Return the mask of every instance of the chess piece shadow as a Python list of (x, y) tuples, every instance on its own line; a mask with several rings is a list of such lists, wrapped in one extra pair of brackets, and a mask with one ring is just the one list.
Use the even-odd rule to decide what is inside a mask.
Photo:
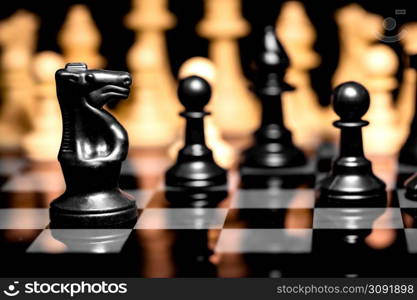
[(228, 191), (226, 189), (222, 189), (207, 191), (203, 191), (183, 190), (175, 189), (171, 190), (168, 188), (165, 192), (165, 197), (170, 204), (170, 207), (175, 208), (191, 208), (189, 207), (198, 208), (213, 208), (217, 207), (219, 203), (226, 199), (228, 195)]
[[(173, 230), (173, 243), (172, 248), (175, 266), (175, 277), (217, 277), (217, 267), (210, 261), (210, 257), (214, 254), (213, 250), (209, 248), (209, 229), (207, 229), (208, 224), (215, 219), (216, 210), (208, 209), (217, 207), (220, 202), (226, 198), (228, 194), (226, 190), (219, 190), (209, 192), (177, 191), (165, 192), (165, 197), (169, 202), (171, 208), (193, 208), (188, 212), (195, 215), (188, 217), (186, 221), (191, 230)], [(167, 220), (167, 223), (177, 223), (178, 216), (168, 214), (166, 218), (172, 218), (172, 220)]]
[(82, 228), (101, 227), (110, 228), (129, 227), (137, 221), (137, 209), (133, 197), (119, 189), (119, 179), (122, 161), (126, 159), (128, 148), (128, 138), (127, 133), (117, 120), (102, 107), (113, 99), (124, 99), (128, 98), (131, 82), (131, 76), (126, 72), (99, 70), (89, 70), (84, 63), (71, 63), (56, 72), (57, 93), (63, 120), (63, 133), (61, 145), (58, 157), (66, 184), (66, 191), (51, 203), (50, 208), (51, 227), (69, 227)]
[(263, 35), (262, 48), (257, 58), (256, 63), (257, 68), (255, 84), (255, 91), (262, 103), (262, 114), (261, 125), (254, 135), (255, 141), (254, 145), (244, 151), (241, 166), (241, 173), (244, 175), (279, 175), (291, 172), (291, 168), (303, 166), (307, 163), (306, 157), (302, 151), (293, 144), (291, 131), (285, 127), (284, 120), (282, 102), (281, 96), (284, 92), (293, 90), (294, 88), (285, 82), (284, 77), (290, 62), (285, 50), (276, 37), (274, 28), (271, 26), (267, 26)]
[(324, 257), (327, 261), (319, 260), (316, 261), (317, 265), (312, 268), (315, 270), (321, 270), (323, 276), (345, 276), (350, 275), (365, 276), (374, 270), (371, 266), (380, 264), (378, 256), (372, 256), (378, 251), (368, 246), (365, 240), (372, 232), (373, 224), (377, 218), (384, 214), (386, 209), (382, 208), (373, 209), (353, 208), (341, 208), (335, 209), (327, 210), (325, 214), (320, 214), (320, 223), (326, 228), (316, 228), (313, 239), (313, 251), (320, 257)]
[(71, 253), (98, 253), (102, 254), (107, 253), (118, 253), (124, 244), (131, 232), (131, 229), (104, 229), (100, 228), (90, 229), (61, 229), (51, 228), (51, 234), (53, 238), (65, 244), (67, 251)]
[(217, 277), (217, 268), (210, 260), (211, 255), (215, 252), (209, 248), (209, 242), (208, 238), (209, 232), (207, 229), (193, 230), (176, 230), (173, 245), (173, 256), (175, 260), (176, 269), (175, 274), (176, 277)]

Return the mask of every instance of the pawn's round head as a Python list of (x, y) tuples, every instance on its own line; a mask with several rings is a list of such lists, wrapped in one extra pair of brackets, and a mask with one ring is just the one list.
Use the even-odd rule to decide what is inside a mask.
[(346, 82), (336, 87), (333, 93), (333, 108), (342, 121), (359, 121), (363, 115), (367, 112), (370, 104), (370, 97), (368, 92), (365, 87), (360, 84), (356, 82)]
[(205, 105), (209, 102), (211, 95), (211, 88), (208, 82), (202, 78), (197, 76), (190, 76), (183, 79), (179, 82), (178, 91), (178, 96), (181, 102), (187, 111), (203, 111)]

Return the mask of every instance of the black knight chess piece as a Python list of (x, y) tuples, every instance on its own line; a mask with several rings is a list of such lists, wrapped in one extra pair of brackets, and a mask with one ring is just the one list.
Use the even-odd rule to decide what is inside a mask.
[[(197, 198), (200, 191), (219, 190), (227, 190), (227, 175), (225, 170), (216, 164), (214, 160), (212, 151), (208, 148), (205, 142), (204, 127), (204, 117), (209, 114), (204, 109), (211, 97), (211, 88), (207, 81), (197, 76), (191, 76), (179, 81), (178, 96), (185, 109), (181, 114), (186, 120), (184, 147), (179, 151), (177, 159), (174, 165), (166, 172), (165, 176), (166, 190), (172, 192), (182, 192), (187, 191), (188, 194), (196, 191)], [(181, 197), (169, 197), (169, 199), (176, 199), (181, 202)]]
[(265, 29), (263, 37), (262, 48), (257, 58), (256, 62), (257, 72), (256, 70), (255, 91), (261, 101), (262, 107), (262, 116), (260, 128), (254, 133), (255, 141), (254, 145), (245, 151), (243, 160), (241, 164), (241, 169), (242, 173), (247, 173), (265, 175), (266, 172), (275, 174), (285, 173), (285, 169), (305, 165), (306, 163), (306, 158), (302, 151), (295, 146), (292, 141), (292, 134), (285, 126), (284, 121), (281, 97), (283, 92), (290, 91), (295, 89), (284, 81), (285, 72), (289, 65), (289, 59), (283, 47), (278, 40), (276, 36), (274, 27), (268, 25)]
[(333, 107), (340, 120), (333, 122), (334, 126), (340, 128), (341, 132), (339, 157), (333, 163), (330, 175), (319, 183), (319, 200), (325, 202), (332, 204), (338, 204), (358, 206), (380, 204), (376, 206), (384, 206), (386, 201), (385, 183), (373, 174), (371, 162), (365, 158), (363, 148), (362, 133), (361, 128), (370, 123), (361, 119), (368, 109), (370, 104), (370, 99), (368, 91), (361, 85), (355, 82), (347, 82), (336, 87), (333, 93)]
[(101, 70), (89, 70), (84, 63), (71, 63), (56, 72), (57, 93), (63, 120), (63, 132), (61, 145), (58, 157), (66, 184), (66, 191), (51, 203), (50, 208), (51, 227), (57, 227), (88, 228), (95, 227), (115, 228), (129, 226), (137, 220), (137, 209), (134, 199), (119, 188), (119, 179), (122, 162), (126, 159), (128, 148), (128, 134), (116, 119), (102, 107), (110, 101), (128, 98), (131, 82), (130, 73), (124, 72)]

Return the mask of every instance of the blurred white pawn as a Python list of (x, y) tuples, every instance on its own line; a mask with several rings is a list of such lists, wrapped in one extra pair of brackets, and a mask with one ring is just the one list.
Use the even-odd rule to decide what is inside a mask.
[(31, 161), (56, 161), (60, 145), (62, 133), (62, 121), (58, 102), (56, 94), (55, 79), (55, 72), (59, 69), (63, 67), (65, 63), (63, 58), (56, 53), (48, 51), (39, 53), (35, 56), (33, 64), (33, 70), (36, 83), (36, 117), (33, 124), (33, 128), (23, 139), (22, 145), (26, 155)]
[[(217, 163), (224, 168), (231, 168), (236, 162), (236, 152), (227, 142), (222, 139), (221, 134), (214, 121), (213, 117), (210, 115), (204, 119), (205, 125), (205, 132), (206, 142), (208, 146), (213, 152), (214, 158)], [(216, 70), (214, 65), (209, 59), (202, 57), (193, 57), (185, 62), (181, 67), (179, 71), (179, 79), (194, 75), (199, 76), (207, 80), (213, 89), (215, 89), (214, 83), (216, 79)], [(169, 156), (174, 159), (175, 159), (180, 149), (184, 144), (184, 135), (182, 130), (182, 133), (175, 142), (169, 149)], [(212, 106), (210, 101), (207, 107), (207, 111), (210, 112)]]
[(370, 108), (364, 118), (370, 122), (370, 125), (364, 128), (364, 146), (366, 154), (375, 155), (391, 155), (397, 153), (403, 141), (404, 137), (399, 134), (398, 128), (397, 115), (394, 106), (392, 95), (392, 91), (397, 87), (398, 83), (395, 77), (395, 73), (398, 67), (398, 59), (394, 51), (386, 45), (379, 44), (369, 48), (363, 58), (363, 65), (366, 77), (363, 83), (367, 88), (369, 92), (371, 100)]

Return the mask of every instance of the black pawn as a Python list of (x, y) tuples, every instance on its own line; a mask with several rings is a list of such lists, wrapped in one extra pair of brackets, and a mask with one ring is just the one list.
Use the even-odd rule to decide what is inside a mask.
[(185, 109), (180, 115), (186, 119), (185, 138), (185, 146), (179, 151), (176, 163), (165, 173), (165, 182), (168, 190), (174, 190), (182, 191), (187, 190), (192, 191), (207, 190), (226, 187), (227, 183), (226, 171), (222, 168), (218, 166), (214, 160), (212, 151), (207, 146), (205, 142), (204, 125), (204, 119), (209, 113), (203, 110), (209, 101), (211, 96), (211, 88), (207, 81), (197, 76), (191, 76), (179, 81), (178, 96)]
[(265, 169), (275, 169), (292, 167), (304, 165), (307, 161), (302, 151), (295, 146), (292, 141), (292, 134), (285, 126), (284, 122), (281, 96), (283, 92), (290, 91), (295, 89), (284, 81), (285, 72), (289, 65), (289, 59), (283, 47), (278, 40), (276, 36), (274, 27), (267, 26), (264, 32), (261, 50), (256, 60), (256, 69), (255, 91), (260, 99), (262, 106), (262, 116), (260, 128), (254, 133), (255, 141), (254, 145), (245, 151), (243, 160), (241, 166), (247, 169), (257, 169), (261, 171)]
[[(405, 143), (400, 151), (399, 160), (400, 163), (407, 165), (417, 166), (417, 113), (415, 113), (410, 127), (409, 135)], [(417, 54), (410, 56), (409, 64), (411, 68), (417, 69)], [(415, 98), (417, 102), (417, 94)], [(416, 108), (417, 110), (417, 105)]]
[(341, 132), (340, 145), (340, 154), (333, 164), (331, 174), (319, 183), (319, 199), (323, 201), (335, 204), (356, 205), (362, 204), (366, 206), (369, 203), (372, 207), (374, 203), (385, 204), (386, 198), (385, 183), (373, 174), (371, 162), (365, 158), (364, 154), (361, 128), (368, 125), (370, 122), (360, 119), (368, 110), (370, 103), (370, 99), (368, 91), (361, 85), (355, 82), (348, 82), (338, 86), (333, 93), (333, 106), (334, 110), (341, 119), (334, 122), (334, 126), (340, 128)]

